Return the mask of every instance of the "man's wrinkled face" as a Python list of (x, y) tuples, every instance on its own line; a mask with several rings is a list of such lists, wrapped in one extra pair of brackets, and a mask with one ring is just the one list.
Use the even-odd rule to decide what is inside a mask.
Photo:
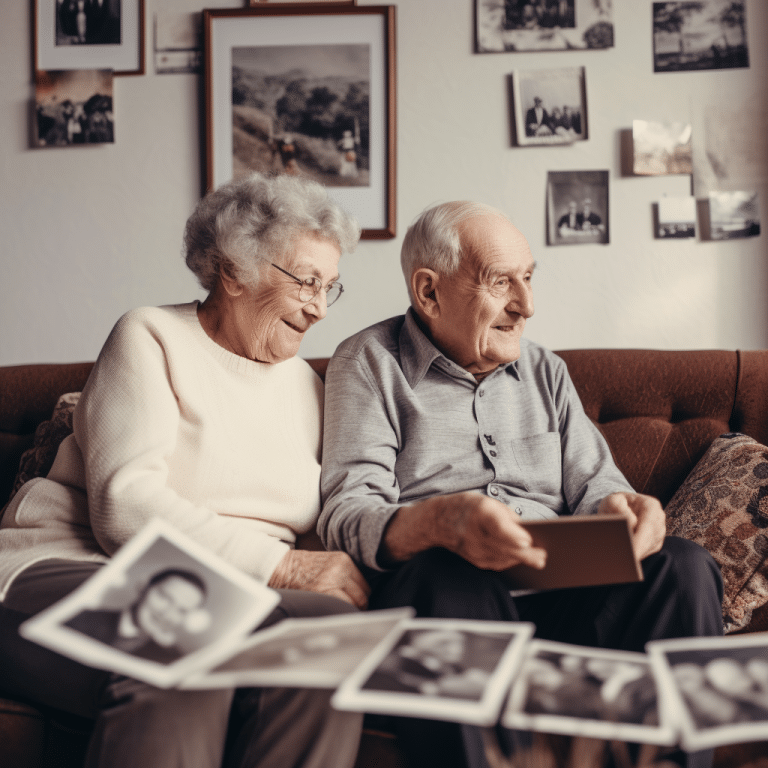
[(520, 342), (526, 321), (534, 312), (531, 282), (535, 265), (528, 243), (520, 231), (505, 218), (492, 214), (470, 218), (461, 226), (461, 240), (465, 256), (457, 272), (447, 278), (440, 278), (436, 290), (439, 307), (439, 316), (426, 320), (433, 342), (449, 358), (473, 374), (487, 373), (500, 365), (517, 360), (520, 355)]

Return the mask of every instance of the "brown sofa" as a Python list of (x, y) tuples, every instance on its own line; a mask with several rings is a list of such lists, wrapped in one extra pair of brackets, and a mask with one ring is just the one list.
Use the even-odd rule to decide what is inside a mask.
[[(718, 434), (740, 431), (768, 445), (768, 351), (569, 350), (558, 353), (564, 358), (589, 416), (597, 423), (607, 439), (618, 464), (637, 491), (655, 495), (666, 505)], [(9, 496), (22, 453), (32, 445), (36, 426), (49, 417), (60, 394), (82, 389), (92, 363), (31, 365), (0, 368), (0, 504)], [(0, 765), (18, 768), (45, 766), (78, 766), (87, 736), (89, 723), (57, 712), (42, 711), (28, 703), (2, 698), (2, 678), (0, 674)], [(399, 767), (404, 763), (391, 736), (369, 730), (364, 735), (357, 766)], [(768, 742), (717, 748), (716, 768), (738, 768), (766, 766)], [(768, 604), (754, 611), (750, 623), (743, 631), (768, 631)], [(309, 361), (322, 377), (328, 360), (320, 359)], [(300, 545), (310, 548), (319, 546), (316, 537), (307, 537)]]

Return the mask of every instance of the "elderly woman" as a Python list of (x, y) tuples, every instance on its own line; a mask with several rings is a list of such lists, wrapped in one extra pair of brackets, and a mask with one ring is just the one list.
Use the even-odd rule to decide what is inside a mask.
[(267, 623), (286, 617), (348, 612), (366, 606), (368, 586), (346, 554), (295, 550), (296, 535), (313, 528), (320, 510), (319, 487), (323, 386), (308, 364), (296, 357), (303, 336), (341, 294), (337, 266), (342, 252), (355, 248), (360, 227), (330, 200), (321, 185), (285, 175), (269, 178), (256, 174), (208, 193), (188, 220), (185, 235), (186, 262), (208, 294), (204, 302), (133, 310), (121, 317), (104, 345), (75, 410), (74, 433), (63, 441), (49, 475), (24, 484), (5, 511), (0, 530), (0, 650), (4, 671), (0, 686), (5, 693), (96, 719), (86, 765), (108, 767), (146, 765), (155, 768), (239, 766), (346, 766), (355, 762), (361, 716), (336, 712), (328, 706), (329, 692), (286, 689), (207, 691), (164, 690), (75, 663), (18, 637), (18, 624), (80, 585), (153, 516), (162, 517), (250, 575), (281, 591), (281, 603)]

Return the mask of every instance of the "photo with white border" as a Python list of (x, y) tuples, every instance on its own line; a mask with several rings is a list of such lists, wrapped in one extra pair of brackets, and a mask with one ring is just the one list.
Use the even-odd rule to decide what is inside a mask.
[(646, 648), (660, 688), (669, 699), (675, 713), (682, 747), (688, 751), (703, 750), (721, 745), (764, 740), (768, 731), (768, 633), (753, 633), (748, 635), (702, 638), (686, 638), (649, 642)]
[(654, 676), (646, 654), (585, 647), (551, 641), (533, 640), (526, 649), (523, 662), (511, 689), (507, 705), (502, 716), (502, 724), (509, 728), (662, 745), (675, 744), (676, 733), (661, 705)]
[(172, 687), (191, 673), (208, 668), (231, 655), (232, 649), (266, 617), (279, 601), (279, 595), (186, 536), (165, 520), (154, 517), (96, 573), (68, 596), (20, 625), (20, 632), (23, 637), (87, 665), (123, 674), (163, 688)]
[(335, 689), (382, 640), (399, 627), (400, 622), (413, 616), (414, 609), (408, 607), (361, 613), (299, 619), (286, 619), (274, 626), (257, 632), (242, 641), (231, 657), (209, 671), (192, 675), (179, 686), (186, 689), (209, 689), (252, 686), (256, 687), (277, 686)]
[(512, 676), (517, 668), (525, 644), (533, 634), (534, 625), (526, 622), (504, 622), (416, 618), (404, 622), (372, 651), (339, 688), (330, 703), (337, 709), (462, 722), (478, 725), (490, 725), (496, 722)]

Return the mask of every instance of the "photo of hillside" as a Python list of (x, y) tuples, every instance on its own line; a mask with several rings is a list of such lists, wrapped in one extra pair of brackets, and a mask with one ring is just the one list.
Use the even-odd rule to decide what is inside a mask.
[(253, 170), (270, 173), (283, 172), (308, 176), (328, 186), (369, 186), (370, 98), (370, 53), (368, 45), (320, 45), (286, 46), (240, 46), (232, 49), (233, 177)]

